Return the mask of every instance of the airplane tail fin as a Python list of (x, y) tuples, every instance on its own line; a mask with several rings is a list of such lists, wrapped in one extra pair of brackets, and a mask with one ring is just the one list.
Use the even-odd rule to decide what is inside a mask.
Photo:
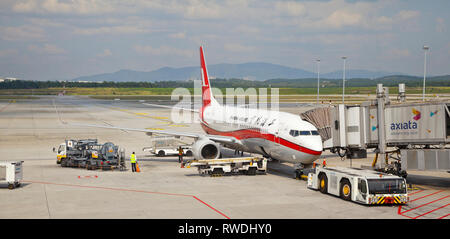
[(200, 53), (201, 71), (202, 91), (202, 107), (205, 107), (212, 104), (216, 104), (217, 103), (213, 97), (210, 85), (210, 83), (207, 68), (204, 54), (202, 45), (201, 47), (200, 45)]

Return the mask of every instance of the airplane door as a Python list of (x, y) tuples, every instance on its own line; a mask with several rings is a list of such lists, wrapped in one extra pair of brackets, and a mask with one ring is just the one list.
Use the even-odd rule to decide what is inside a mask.
[(270, 150), (272, 157), (274, 157), (280, 159), (281, 157), (281, 152), (280, 137), (280, 127), (279, 127), (275, 129), (274, 139), (274, 143), (271, 146), (271, 150)]

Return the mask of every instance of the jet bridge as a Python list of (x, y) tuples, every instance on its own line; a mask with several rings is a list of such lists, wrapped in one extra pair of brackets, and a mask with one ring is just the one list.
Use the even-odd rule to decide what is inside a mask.
[[(390, 102), (388, 89), (380, 84), (377, 87), (377, 99), (357, 105), (346, 105), (342, 104), (314, 109), (300, 114), (303, 119), (315, 125), (318, 129), (323, 141), (323, 148), (337, 154), (341, 157), (354, 158), (367, 158), (367, 149), (373, 149), (376, 154), (374, 162), (372, 166), (377, 169), (406, 176), (406, 169), (423, 170), (450, 170), (450, 101), (435, 101), (415, 103), (404, 103), (404, 92), (399, 92), (398, 102)], [(389, 158), (394, 160), (389, 164)], [(404, 85), (399, 88), (404, 89)]]

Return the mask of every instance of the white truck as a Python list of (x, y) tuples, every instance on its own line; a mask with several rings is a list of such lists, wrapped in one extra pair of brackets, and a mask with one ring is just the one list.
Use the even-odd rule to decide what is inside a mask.
[(320, 166), (315, 168), (315, 171), (308, 174), (307, 188), (318, 190), (323, 193), (326, 193), (341, 197), (342, 199), (368, 205), (391, 204), (406, 204), (409, 199), (407, 191), (406, 181), (404, 178), (390, 174), (382, 173), (370, 170), (355, 168), (331, 167), (326, 167)]
[(198, 167), (198, 172), (202, 175), (221, 176), (225, 174), (234, 174), (243, 173), (248, 175), (265, 174), (267, 169), (267, 159), (260, 157), (241, 157), (239, 158), (216, 159), (208, 160), (193, 160), (187, 163), (187, 168), (194, 167)]
[(145, 147), (142, 149), (144, 152), (148, 152), (155, 155), (159, 157), (163, 157), (169, 155), (178, 155), (179, 152), (178, 149), (180, 146), (183, 149), (185, 156), (191, 156), (193, 155), (191, 145), (187, 144), (184, 142), (174, 137), (168, 136), (156, 136), (158, 137), (153, 137), (151, 141), (151, 147)]
[(23, 172), (22, 163), (25, 161), (0, 161), (0, 182), (5, 182), (8, 184), (8, 188), (12, 190), (13, 189), (20, 186), (20, 181), (22, 180), (23, 176)]

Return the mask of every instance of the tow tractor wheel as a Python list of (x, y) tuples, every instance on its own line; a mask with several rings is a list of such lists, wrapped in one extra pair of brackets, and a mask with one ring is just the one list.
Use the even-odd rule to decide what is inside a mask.
[(160, 150), (157, 155), (160, 157), (166, 156), (165, 155), (165, 151), (161, 150)]
[(351, 199), (351, 186), (348, 180), (344, 180), (341, 184), (341, 195), (342, 199), (350, 201)]
[(15, 185), (10, 183), (9, 185), (8, 183), (8, 189), (12, 190), (13, 189), (15, 188)]
[(327, 176), (325, 174), (321, 174), (323, 175), (320, 175), (319, 180), (319, 188), (320, 192), (325, 193), (327, 193), (327, 187), (328, 183), (327, 180)]

